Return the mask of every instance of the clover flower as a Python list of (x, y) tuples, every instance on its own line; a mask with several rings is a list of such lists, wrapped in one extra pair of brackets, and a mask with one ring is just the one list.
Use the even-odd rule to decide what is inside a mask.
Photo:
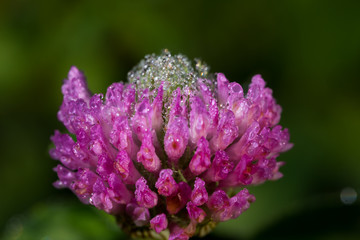
[[(75, 67), (71, 67), (67, 78), (62, 86), (63, 102), (58, 113), (58, 118), (65, 126), (70, 134), (64, 134), (57, 131), (51, 138), (55, 146), (50, 152), (51, 157), (62, 162), (54, 168), (59, 178), (54, 184), (56, 188), (70, 188), (83, 203), (93, 205), (97, 208), (115, 216), (123, 230), (134, 236), (175, 239), (186, 239), (195, 235), (202, 236), (208, 233), (217, 223), (236, 218), (247, 209), (256, 198), (244, 187), (280, 178), (279, 167), (284, 163), (275, 161), (280, 153), (292, 148), (287, 130), (278, 125), (280, 118), (281, 108), (272, 96), (272, 90), (265, 87), (265, 83), (259, 74), (254, 76), (246, 94), (240, 84), (228, 81), (222, 73), (211, 75), (207, 66), (197, 59), (194, 67), (184, 55), (171, 55), (166, 49), (161, 55), (147, 55), (128, 75), (129, 83), (113, 83), (107, 90), (105, 97), (101, 94), (91, 94), (87, 87), (85, 76)], [(234, 189), (241, 189), (238, 193), (234, 194)]]

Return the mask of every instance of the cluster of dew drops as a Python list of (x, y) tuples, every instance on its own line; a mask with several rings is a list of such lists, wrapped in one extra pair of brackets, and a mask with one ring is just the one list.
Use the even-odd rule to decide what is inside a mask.
[[(165, 48), (160, 55), (150, 54), (145, 56), (145, 58), (128, 73), (128, 82), (132, 84), (136, 87), (136, 92), (139, 93), (146, 89), (150, 91), (158, 89), (162, 83), (164, 92), (163, 99), (164, 104), (163, 109), (163, 118), (166, 122), (170, 111), (171, 99), (174, 97), (172, 93), (179, 87), (181, 90), (182, 96), (181, 105), (187, 105), (192, 92), (196, 92), (198, 86), (197, 82), (200, 78), (207, 87), (214, 98), (215, 78), (213, 74), (209, 74), (210, 67), (206, 63), (199, 59), (195, 59), (195, 67), (187, 57), (181, 54), (173, 55)], [(151, 99), (155, 96), (154, 95), (147, 96)], [(223, 105), (218, 107), (223, 108)]]

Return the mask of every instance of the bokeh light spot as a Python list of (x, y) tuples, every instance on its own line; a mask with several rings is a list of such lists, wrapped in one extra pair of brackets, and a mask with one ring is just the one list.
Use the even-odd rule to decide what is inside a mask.
[(356, 201), (357, 197), (357, 193), (353, 188), (347, 187), (343, 189), (342, 190), (340, 194), (340, 198), (343, 203), (347, 205), (353, 204)]

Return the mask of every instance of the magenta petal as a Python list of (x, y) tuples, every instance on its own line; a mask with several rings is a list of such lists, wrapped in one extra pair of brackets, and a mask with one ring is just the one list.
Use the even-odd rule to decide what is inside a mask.
[(201, 137), (198, 142), (197, 148), (196, 151), (189, 164), (189, 168), (191, 172), (195, 175), (199, 175), (205, 171), (210, 167), (211, 163), (210, 158), (211, 154), (208, 141), (203, 137)]
[(192, 202), (197, 206), (203, 205), (203, 204), (207, 202), (208, 198), (208, 194), (205, 187), (205, 182), (201, 179), (197, 177), (194, 184), (194, 189), (192, 190), (191, 197)]
[(255, 201), (255, 197), (249, 193), (247, 189), (243, 189), (233, 197), (230, 200), (230, 202), (232, 210), (232, 217), (230, 217), (234, 219), (236, 218), (250, 207), (250, 203), (254, 202)]
[(117, 107), (121, 105), (123, 100), (123, 96), (124, 86), (122, 83), (112, 83), (108, 88), (106, 94), (106, 104), (109, 105), (115, 106)]
[(93, 125), (90, 129), (90, 138), (89, 149), (91, 153), (99, 157), (109, 152), (110, 152), (108, 148), (107, 141), (104, 136), (103, 130), (101, 125), (99, 124), (95, 124), (97, 125)]
[(107, 179), (107, 178), (110, 174), (114, 172), (114, 162), (109, 156), (105, 155), (101, 155), (100, 157), (99, 155), (98, 161), (97, 172), (103, 179)]
[(89, 101), (90, 97), (90, 92), (88, 89), (86, 79), (83, 73), (78, 69), (74, 66), (72, 66), (68, 74), (68, 79), (65, 79), (64, 83), (62, 87), (62, 92), (64, 96), (64, 100), (67, 101), (72, 101), (80, 99), (82, 99), (86, 101)]
[(213, 97), (213, 93), (212, 92), (202, 81), (198, 81), (199, 86), (200, 90), (200, 95), (204, 101), (205, 105), (208, 106), (208, 111), (210, 118), (210, 125), (208, 135), (212, 135), (214, 130), (216, 130), (218, 124), (219, 118), (219, 110), (218, 101)]
[(77, 161), (73, 155), (72, 149), (73, 149), (74, 144), (75, 144), (73, 140), (70, 136), (66, 134), (62, 134), (58, 131), (55, 131), (55, 134), (51, 138), (55, 146), (55, 148), (50, 150), (50, 154), (53, 159), (55, 159), (60, 160), (62, 164), (68, 168), (73, 170), (79, 168), (77, 167), (81, 167), (81, 162)]
[(106, 95), (106, 101), (105, 106), (104, 115), (107, 116), (108, 120), (113, 121), (115, 117), (123, 116), (127, 116), (132, 115), (135, 99), (135, 87), (130, 84), (123, 85), (122, 83), (114, 83), (108, 87)]
[(159, 177), (155, 184), (155, 186), (158, 190), (158, 193), (161, 195), (166, 196), (170, 196), (178, 192), (178, 185), (172, 176), (173, 175), (173, 171), (170, 169), (164, 169), (160, 171)]
[(229, 89), (228, 88), (229, 82), (226, 78), (224, 74), (220, 73), (218, 73), (217, 76), (217, 87), (218, 87), (217, 91), (219, 102), (219, 103), (224, 105), (226, 104), (229, 93)]
[(138, 151), (138, 147), (135, 144), (133, 140), (132, 134), (133, 134), (129, 125), (128, 120), (125, 116), (119, 116), (121, 117), (116, 117), (113, 124), (113, 127), (110, 133), (110, 143), (116, 148), (120, 151), (121, 150), (126, 150), (127, 153), (132, 157), (136, 156), (136, 152)]
[(135, 196), (136, 200), (139, 205), (140, 206), (148, 208), (152, 208), (156, 206), (158, 202), (158, 197), (156, 193), (150, 190), (150, 189), (147, 184), (147, 182), (144, 177), (142, 177), (137, 180), (136, 185)]
[(144, 135), (149, 134), (147, 133), (151, 131), (152, 126), (151, 119), (151, 114), (152, 110), (148, 98), (144, 98), (138, 105), (135, 114), (131, 120), (132, 124), (133, 131), (137, 136), (140, 141), (143, 141)]
[(70, 189), (77, 195), (82, 202), (88, 204), (91, 196), (93, 192), (93, 187), (95, 183), (99, 178), (95, 173), (88, 169), (80, 169), (76, 174), (76, 180), (70, 185)]
[(198, 207), (192, 202), (188, 202), (186, 207), (189, 215), (190, 219), (194, 220), (199, 223), (201, 223), (204, 219), (206, 215), (205, 211), (202, 209)]
[(190, 187), (187, 183), (183, 182), (179, 182), (178, 185), (178, 192), (174, 195), (170, 196), (166, 198), (166, 205), (167, 211), (171, 214), (175, 214), (179, 212), (186, 204), (190, 199), (191, 193), (192, 191)]
[(189, 131), (187, 123), (187, 120), (183, 117), (176, 117), (170, 124), (169, 122), (168, 128), (165, 135), (164, 142), (164, 146), (166, 153), (169, 158), (169, 161), (176, 164), (185, 151), (186, 148), (188, 143), (189, 135)]
[(212, 218), (216, 221), (225, 221), (229, 220), (232, 216), (231, 205), (230, 200), (226, 193), (222, 190), (217, 190), (211, 195), (207, 204), (208, 208), (212, 211)]
[(109, 190), (101, 179), (97, 179), (93, 186), (93, 193), (90, 199), (90, 203), (99, 209), (101, 209), (111, 214), (116, 214), (120, 206), (112, 199), (111, 192), (109, 195)]
[(159, 233), (167, 228), (168, 224), (168, 221), (165, 214), (163, 213), (158, 215), (157, 215), (153, 218), (150, 221), (150, 227), (158, 233)]
[(183, 111), (183, 107), (181, 105), (181, 90), (182, 89), (178, 88), (171, 94), (173, 95), (173, 99), (171, 104), (169, 118), (169, 123), (170, 123), (177, 117), (182, 116)]
[(57, 173), (59, 180), (57, 180), (54, 184), (55, 187), (58, 188), (69, 188), (72, 183), (76, 178), (76, 177), (75, 173), (66, 168), (61, 165), (57, 165), (53, 170)]
[(235, 117), (233, 112), (228, 110), (224, 110), (221, 115), (220, 119), (215, 136), (211, 139), (211, 142), (212, 150), (215, 151), (219, 150), (223, 150), (231, 144), (238, 136), (238, 128), (235, 123)]
[(229, 158), (226, 152), (220, 150), (216, 152), (216, 153), (210, 168), (206, 173), (205, 179), (211, 181), (219, 181), (225, 179), (233, 169), (234, 168), (234, 164)]
[(242, 136), (239, 141), (238, 141), (228, 148), (227, 152), (230, 158), (231, 159), (237, 161), (245, 154), (246, 154), (247, 147), (255, 140), (259, 133), (260, 129), (260, 125), (256, 121), (254, 122), (253, 122)]
[(121, 83), (114, 83), (107, 89), (106, 98), (106, 104), (107, 108), (112, 110), (114, 116), (126, 115), (130, 115), (133, 110), (135, 99), (135, 89), (134, 85), (128, 84), (125, 85), (125, 86)]
[(150, 133), (146, 133), (143, 137), (142, 145), (141, 146), (140, 150), (137, 154), (137, 161), (142, 163), (146, 170), (150, 172), (157, 172), (160, 170), (161, 164), (160, 160), (157, 155), (155, 151), (155, 149), (152, 142), (152, 138)]
[(193, 97), (191, 100), (190, 124), (190, 126), (189, 133), (191, 142), (195, 144), (198, 142), (199, 138), (204, 137), (206, 138), (210, 124), (210, 116), (206, 109), (206, 107), (202, 100), (198, 97)]
[(131, 218), (136, 226), (140, 227), (148, 224), (150, 219), (150, 214), (148, 208), (139, 206), (135, 203), (130, 203), (126, 205), (126, 212)]
[(258, 75), (260, 74), (256, 75), (252, 78), (247, 95), (247, 98), (253, 100), (251, 101), (256, 102), (261, 96), (261, 94), (265, 86), (265, 83), (261, 76), (262, 75)]
[(112, 173), (111, 173), (108, 180), (109, 188), (110, 188), (108, 191), (111, 198), (114, 202), (121, 204), (125, 204), (130, 202), (130, 201), (133, 197), (133, 193), (128, 190), (125, 185), (116, 174)]
[(256, 171), (257, 165), (253, 164), (253, 158), (246, 155), (243, 155), (238, 163), (234, 169), (224, 181), (222, 181), (222, 185), (225, 186), (239, 186), (237, 185), (243, 186), (248, 185), (253, 183), (253, 175)]
[(161, 84), (158, 90), (157, 95), (151, 105), (152, 109), (151, 117), (152, 127), (157, 132), (161, 130), (163, 123), (162, 111), (163, 107), (163, 95), (164, 93), (163, 88), (163, 84)]
[(122, 179), (125, 183), (130, 184), (135, 184), (136, 180), (141, 177), (140, 176), (140, 175), (136, 168), (135, 168), (133, 163), (125, 150), (121, 150), (123, 151), (119, 151), (119, 152), (114, 163), (114, 170)]
[(189, 238), (190, 237), (186, 234), (185, 229), (182, 228), (177, 225), (173, 225), (172, 227), (171, 225), (169, 239), (167, 240), (188, 240)]
[(249, 90), (247, 94), (247, 98), (255, 105), (257, 105), (261, 114), (257, 120), (261, 126), (265, 126), (270, 127), (275, 126), (279, 122), (282, 109), (279, 105), (277, 105), (275, 100), (272, 95), (272, 90), (268, 88), (265, 88), (265, 82), (260, 75), (255, 75), (252, 79)]

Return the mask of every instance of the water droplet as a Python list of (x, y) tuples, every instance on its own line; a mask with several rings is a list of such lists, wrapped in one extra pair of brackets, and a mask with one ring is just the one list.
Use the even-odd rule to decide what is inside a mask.
[(357, 198), (357, 194), (356, 190), (350, 187), (343, 188), (340, 194), (340, 198), (343, 203), (347, 205), (353, 204), (356, 200)]
[(93, 198), (94, 193), (91, 193), (91, 195), (89, 199), (89, 203), (92, 205), (94, 205)]

